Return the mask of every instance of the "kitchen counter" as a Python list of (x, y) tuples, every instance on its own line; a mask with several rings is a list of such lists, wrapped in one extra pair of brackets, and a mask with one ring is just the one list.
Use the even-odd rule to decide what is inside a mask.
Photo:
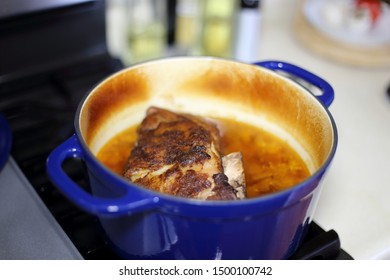
[(20, 170), (11, 156), (0, 174), (0, 260), (4, 259), (8, 260), (57, 259), (63, 259), (67, 260), (76, 259), (82, 259), (82, 257), (68, 237), (56, 221)]
[(335, 91), (335, 100), (329, 108), (335, 120), (338, 130), (339, 141), (336, 155), (324, 182), (323, 189), (314, 220), (326, 230), (335, 229), (339, 235), (342, 248), (356, 259), (390, 259), (390, 103), (390, 98), (386, 94), (386, 89), (390, 84), (390, 68), (374, 68), (354, 67), (331, 61), (316, 54), (305, 48), (295, 36), (292, 27), (294, 12), (296, 1), (268, 0), (262, 0), (262, 9), (261, 40), (258, 56), (259, 60), (280, 60), (290, 62), (307, 69), (328, 81), (333, 87)]

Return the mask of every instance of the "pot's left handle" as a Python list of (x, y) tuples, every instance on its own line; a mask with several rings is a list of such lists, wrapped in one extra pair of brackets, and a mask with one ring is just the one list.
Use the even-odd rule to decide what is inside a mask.
[(122, 197), (116, 198), (102, 198), (96, 197), (87, 192), (74, 182), (66, 173), (63, 169), (62, 166), (65, 160), (69, 158), (78, 158), (84, 161), (84, 153), (75, 134), (51, 152), (47, 160), (47, 173), (52, 181), (66, 197), (79, 207), (95, 215), (114, 216), (127, 215), (155, 208), (158, 206), (158, 197), (136, 198), (128, 191)]
[(334, 99), (334, 91), (330, 84), (321, 78), (314, 74), (304, 69), (289, 63), (284, 62), (280, 61), (263, 61), (259, 62), (256, 62), (252, 64), (267, 68), (271, 70), (277, 70), (293, 75), (293, 77), (302, 79), (308, 83), (313, 85), (320, 89), (323, 92), (319, 95), (315, 95), (326, 107), (330, 106)]

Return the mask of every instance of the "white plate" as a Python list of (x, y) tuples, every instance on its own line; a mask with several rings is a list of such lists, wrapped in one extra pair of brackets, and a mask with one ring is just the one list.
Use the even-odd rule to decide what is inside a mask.
[[(319, 30), (327, 36), (335, 40), (363, 47), (374, 47), (390, 43), (390, 9), (388, 5), (382, 4), (383, 10), (381, 15), (378, 19), (374, 26), (368, 26), (365, 28), (362, 26), (370, 23), (364, 23), (364, 18), (359, 22), (350, 15), (347, 9), (352, 6), (351, 0), (339, 0), (335, 1), (323, 0), (307, 0), (304, 6), (304, 14), (307, 19), (315, 28)], [(333, 22), (326, 18), (325, 12), (328, 12), (328, 16), (333, 17)], [(339, 7), (340, 11), (336, 11)], [(331, 7), (328, 5), (335, 5)]]

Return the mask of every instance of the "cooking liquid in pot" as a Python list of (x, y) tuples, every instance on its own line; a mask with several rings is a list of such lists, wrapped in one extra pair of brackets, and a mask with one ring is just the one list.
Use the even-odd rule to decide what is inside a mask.
[[(221, 133), (221, 151), (223, 155), (239, 151), (243, 154), (243, 159), (247, 192), (247, 198), (255, 197), (270, 193), (276, 192), (290, 187), (300, 182), (311, 175), (305, 163), (297, 153), (285, 142), (268, 132), (257, 127), (230, 119), (217, 119), (218, 127)], [(116, 173), (121, 175), (130, 153), (133, 147), (137, 137), (137, 126), (133, 126), (115, 136), (103, 146), (96, 157), (110, 169)]]

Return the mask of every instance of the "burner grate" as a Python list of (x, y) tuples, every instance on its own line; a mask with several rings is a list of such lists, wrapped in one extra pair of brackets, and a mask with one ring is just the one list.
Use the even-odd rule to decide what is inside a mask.
[[(51, 183), (46, 174), (46, 160), (50, 152), (74, 133), (73, 122), (75, 112), (80, 101), (87, 92), (96, 84), (110, 74), (122, 68), (121, 62), (105, 56), (52, 73), (26, 78), (20, 81), (0, 85), (0, 111), (7, 119), (13, 132), (13, 144), (11, 154), (45, 204), (85, 259), (110, 259), (107, 247), (104, 240), (96, 230), (96, 222), (94, 217), (81, 211), (68, 201)], [(64, 168), (71, 178), (88, 191), (88, 186), (83, 163), (79, 160), (73, 159), (64, 163)]]

